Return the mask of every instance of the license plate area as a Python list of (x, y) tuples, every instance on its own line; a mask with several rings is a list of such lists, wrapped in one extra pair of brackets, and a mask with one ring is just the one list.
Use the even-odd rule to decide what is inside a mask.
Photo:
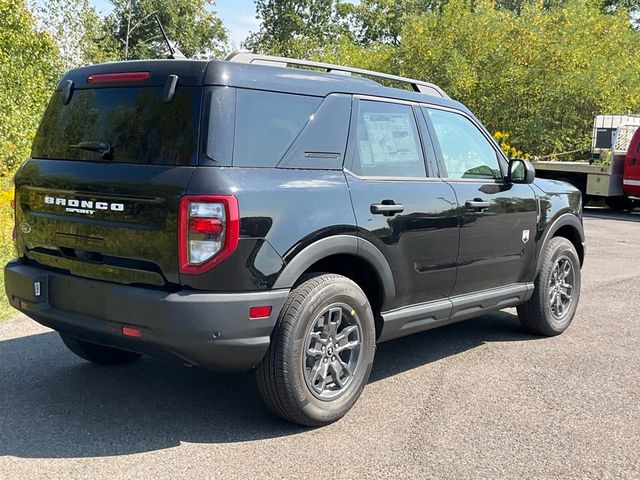
[(98, 292), (97, 286), (91, 282), (84, 281), (80, 281), (71, 276), (64, 276), (60, 275), (53, 278), (49, 286), (49, 302), (52, 307), (61, 310), (75, 313), (98, 318), (104, 318), (106, 307), (104, 296)]

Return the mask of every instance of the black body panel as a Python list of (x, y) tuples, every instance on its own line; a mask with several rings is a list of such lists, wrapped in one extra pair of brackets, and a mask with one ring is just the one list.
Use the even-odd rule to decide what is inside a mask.
[[(456, 275), (456, 258), (458, 254), (459, 230), (458, 208), (452, 188), (444, 182), (437, 180), (396, 181), (361, 179), (349, 174), (348, 179), (361, 236), (379, 248), (391, 267), (396, 286), (396, 296), (392, 304), (384, 306), (385, 310), (447, 297), (453, 291)], [(371, 205), (390, 200), (405, 207), (401, 213), (390, 216), (371, 213)]]
[[(194, 167), (183, 167), (140, 165), (118, 166), (110, 163), (30, 159), (24, 164), (16, 175), (16, 225), (20, 228), (17, 243), (19, 255), (36, 260), (41, 264), (64, 269), (74, 263), (63, 260), (82, 261), (94, 268), (85, 274), (89, 277), (132, 284), (179, 285), (177, 262), (177, 215), (179, 199), (184, 195)], [(66, 211), (74, 207), (45, 203), (45, 197), (70, 200), (97, 202), (102, 201), (122, 205), (123, 211), (89, 209), (93, 214)], [(149, 281), (148, 272), (155, 274), (159, 283)]]
[(254, 290), (271, 288), (286, 263), (305, 247), (325, 237), (343, 234), (358, 235), (344, 172), (265, 168), (200, 168), (194, 173), (187, 193), (194, 195), (211, 193), (235, 195), (239, 201), (241, 246), (224, 262), (216, 268), (197, 276), (182, 275), (183, 286), (214, 291)]
[(536, 235), (536, 265), (532, 275), (534, 279), (541, 265), (542, 251), (549, 240), (562, 228), (564, 235), (570, 235), (570, 239), (576, 248), (581, 262), (583, 264), (586, 251), (584, 230), (582, 223), (582, 196), (580, 191), (572, 185), (565, 182), (537, 178), (532, 186), (538, 199), (539, 205), (539, 218)]
[[(459, 295), (526, 281), (530, 278), (535, 262), (536, 249), (534, 240), (537, 216), (537, 205), (533, 190), (529, 185), (495, 182), (485, 183), (465, 180), (456, 182), (448, 181), (455, 191), (461, 214), (460, 251), (458, 258), (457, 280), (453, 295)], [(475, 209), (470, 206), (474, 200), (488, 203), (487, 208)]]

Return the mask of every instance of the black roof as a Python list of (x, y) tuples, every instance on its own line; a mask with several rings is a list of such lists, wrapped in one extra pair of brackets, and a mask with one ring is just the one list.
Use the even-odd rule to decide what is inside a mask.
[(61, 81), (72, 80), (75, 88), (90, 88), (113, 87), (113, 84), (89, 84), (87, 79), (91, 75), (106, 73), (149, 71), (151, 75), (144, 85), (164, 86), (170, 74), (179, 75), (178, 85), (190, 86), (207, 85), (218, 85), (319, 96), (323, 97), (332, 93), (341, 93), (374, 96), (417, 102), (423, 102), (450, 107), (470, 113), (466, 107), (453, 100), (407, 90), (387, 87), (367, 78), (295, 68), (290, 68), (217, 60), (162, 60), (125, 61), (99, 64), (69, 70)]

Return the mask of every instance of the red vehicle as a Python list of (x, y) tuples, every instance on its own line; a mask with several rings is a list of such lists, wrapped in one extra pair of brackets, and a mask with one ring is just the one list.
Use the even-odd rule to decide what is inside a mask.
[(624, 195), (628, 197), (640, 197), (640, 128), (638, 128), (635, 133), (629, 145), (624, 163), (623, 186)]

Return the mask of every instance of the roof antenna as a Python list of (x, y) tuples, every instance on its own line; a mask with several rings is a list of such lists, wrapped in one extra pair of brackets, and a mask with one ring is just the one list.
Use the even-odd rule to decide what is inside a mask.
[(173, 46), (168, 38), (161, 22), (157, 14), (154, 17), (160, 29), (161, 33), (169, 51), (169, 58), (174, 59), (186, 59), (185, 55), (181, 52), (174, 46)]

